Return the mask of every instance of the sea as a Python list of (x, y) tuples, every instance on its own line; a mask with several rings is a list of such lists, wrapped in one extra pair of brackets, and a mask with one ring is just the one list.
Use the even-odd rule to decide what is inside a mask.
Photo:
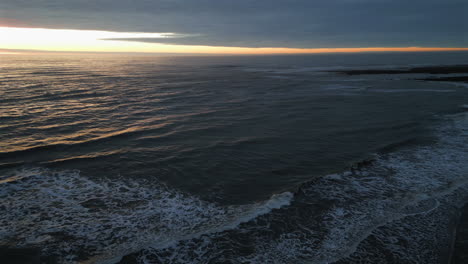
[(468, 52), (433, 52), (429, 53), (383, 53), (256, 56), (187, 56), (128, 54), (34, 54), (0, 55), (0, 248), (37, 249), (41, 263), (337, 263), (446, 263), (450, 260), (461, 209), (468, 200), (468, 84), (462, 83), (421, 81), (438, 74), (404, 74), (348, 75), (338, 72), (351, 69), (398, 69), (411, 67), (467, 64)]

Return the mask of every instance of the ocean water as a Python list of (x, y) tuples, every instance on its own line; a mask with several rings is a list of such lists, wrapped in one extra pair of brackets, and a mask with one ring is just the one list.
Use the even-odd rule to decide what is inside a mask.
[[(62, 263), (438, 263), (446, 261), (450, 254), (455, 224), (468, 195), (468, 90), (465, 84), (417, 81), (427, 74), (349, 76), (329, 71), (344, 69), (393, 68), (427, 65), (450, 65), (467, 63), (468, 53), (414, 53), (215, 57), (111, 55), (8, 55), (0, 57), (0, 247), (38, 248), (43, 256)], [(358, 170), (350, 170), (350, 166), (364, 160), (373, 160)]]

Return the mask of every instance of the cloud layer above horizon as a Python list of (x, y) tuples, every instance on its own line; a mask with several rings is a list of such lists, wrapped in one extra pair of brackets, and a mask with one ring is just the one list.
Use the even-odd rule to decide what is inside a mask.
[(169, 32), (183, 34), (187, 37), (161, 39), (143, 38), (129, 40), (134, 41), (194, 45), (252, 47), (325, 48), (350, 47), (396, 47), (409, 46), (454, 47), (468, 47), (468, 1), (464, 0), (330, 0), (291, 0), (287, 1), (273, 0), (144, 0), (137, 1), (117, 0), (37, 0), (33, 1), (19, 0), (3, 0), (0, 4), (0, 26), (33, 27), (68, 29), (106, 30), (128, 32)]

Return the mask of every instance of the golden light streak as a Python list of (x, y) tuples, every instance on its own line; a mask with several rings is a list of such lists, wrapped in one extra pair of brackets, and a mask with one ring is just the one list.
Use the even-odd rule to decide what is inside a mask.
[(315, 48), (311, 49), (291, 48), (272, 48), (230, 47), (195, 45), (178, 45), (132, 41), (110, 40), (110, 39), (154, 38), (174, 38), (180, 36), (175, 33), (154, 33), (132, 32), (116, 32), (106, 31), (32, 28), (0, 27), (0, 49), (47, 51), (70, 52), (133, 52), (156, 53), (191, 53), (214, 54), (292, 54), (315, 53), (343, 53), (366, 52), (380, 52), (399, 51), (403, 52), (440, 51), (468, 51), (468, 48), (415, 47), (377, 47), (355, 48)]
[(12, 55), (21, 54), (17, 52), (2, 51), (0, 51), (0, 55)]

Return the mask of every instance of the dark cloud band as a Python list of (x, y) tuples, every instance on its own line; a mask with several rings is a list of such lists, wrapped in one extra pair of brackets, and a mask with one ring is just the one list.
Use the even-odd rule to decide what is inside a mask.
[[(330, 0), (326, 1), (294, 0), (287, 1), (271, 0), (214, 0), (142, 0), (138, 1), (110, 0), (48, 0), (25, 1), (21, 0), (5, 0), (0, 3), (0, 20), (19, 21), (19, 26), (27, 25), (51, 28), (84, 29), (149, 32), (172, 32), (189, 35), (181, 37), (162, 40), (167, 43), (178, 44), (229, 46), (313, 48), (330, 47), (408, 46), (439, 46), (443, 47), (468, 46), (468, 15), (468, 0), (410, 0)], [(144, 42), (162, 42), (160, 39), (139, 39)]]

